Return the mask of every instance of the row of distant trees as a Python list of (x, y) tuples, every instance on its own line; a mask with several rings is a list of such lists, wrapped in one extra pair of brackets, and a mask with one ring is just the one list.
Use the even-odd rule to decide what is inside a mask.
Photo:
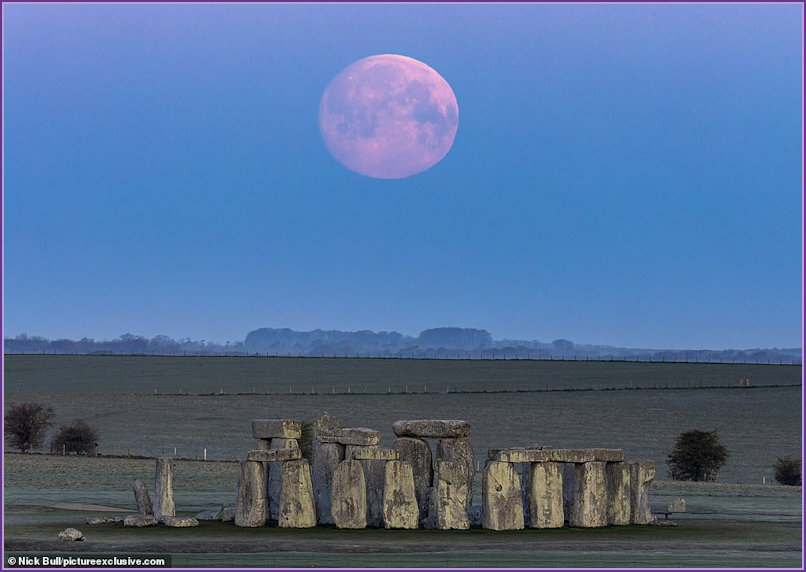
[(348, 332), (326, 331), (300, 332), (264, 328), (250, 333), (245, 341), (218, 343), (205, 340), (175, 339), (161, 334), (151, 338), (126, 333), (114, 340), (97, 340), (85, 337), (79, 340), (62, 339), (50, 340), (43, 337), (24, 334), (4, 339), (4, 353), (9, 354), (42, 353), (46, 354), (175, 355), (254, 355), (320, 357), (373, 357), (467, 359), (574, 359), (707, 362), (744, 363), (801, 363), (800, 349), (710, 350), (648, 350), (577, 344), (565, 339), (558, 339), (548, 343), (518, 340), (492, 340), (484, 330), (442, 328), (424, 331), (418, 338), (405, 337), (394, 332)]
[[(9, 407), (4, 416), (4, 434), (10, 445), (22, 452), (32, 452), (44, 444), (48, 429), (53, 426), (53, 419), (55, 415), (53, 408), (43, 403), (33, 402), (13, 404)], [(88, 454), (97, 450), (99, 436), (98, 432), (82, 420), (78, 419), (59, 427), (51, 443), (53, 451), (67, 453)]]

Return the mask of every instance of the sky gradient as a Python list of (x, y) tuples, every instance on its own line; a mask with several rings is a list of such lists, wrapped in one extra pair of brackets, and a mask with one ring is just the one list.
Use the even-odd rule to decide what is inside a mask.
[[(485, 328), (496, 338), (554, 340), (654, 348), (709, 348), (800, 347), (802, 337), (802, 5), (4, 5), (4, 335), (110, 339), (125, 333), (236, 342), (258, 327), (393, 330), (412, 335), (436, 325)], [(401, 180), (375, 180), (347, 170), (330, 156), (320, 135), (316, 117), (322, 92), (341, 69), (363, 57), (392, 52), (421, 60), (447, 79), (459, 102), (459, 127), (451, 152), (429, 171)]]

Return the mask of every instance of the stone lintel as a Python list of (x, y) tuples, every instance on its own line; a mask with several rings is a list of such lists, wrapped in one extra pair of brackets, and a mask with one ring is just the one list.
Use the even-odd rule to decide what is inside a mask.
[(405, 436), (409, 437), (432, 438), (454, 438), (465, 437), (469, 435), (470, 427), (469, 422), (462, 420), (441, 420), (432, 419), (428, 420), (403, 420), (394, 422), (392, 427), (396, 436), (401, 437)]
[(551, 451), (548, 460), (553, 462), (574, 463), (601, 462), (618, 462), (624, 460), (624, 451), (621, 449), (556, 449)]
[(345, 445), (371, 446), (380, 444), (381, 436), (380, 431), (367, 428), (327, 427), (323, 427), (316, 431), (316, 438), (323, 443), (337, 443)]
[(372, 446), (355, 446), (348, 450), (351, 452), (351, 459), (356, 460), (369, 460), (382, 461), (399, 460), (400, 454), (397, 449), (379, 449)]
[(488, 452), (489, 459), (494, 461), (524, 463), (541, 462), (546, 462), (551, 460), (552, 449), (547, 447), (541, 448), (521, 448), (499, 449), (490, 449)]
[(286, 419), (252, 419), (252, 432), (255, 439), (270, 439), (279, 438), (300, 439), (302, 431), (302, 421)]
[(282, 462), (300, 459), (302, 457), (300, 448), (295, 449), (286, 448), (282, 449), (262, 450), (253, 450), (248, 452), (246, 458), (247, 461), (277, 462)]

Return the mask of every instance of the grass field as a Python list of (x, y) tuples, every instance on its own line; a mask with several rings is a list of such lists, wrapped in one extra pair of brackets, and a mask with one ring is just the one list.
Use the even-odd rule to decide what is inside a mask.
[[(665, 459), (679, 432), (694, 428), (718, 430), (731, 455), (719, 478), (724, 482), (759, 483), (772, 480), (771, 467), (779, 455), (801, 456), (801, 366), (620, 362), (508, 361), (211, 357), (44, 356), (5, 356), (4, 381), (6, 402), (41, 400), (55, 407), (57, 425), (81, 417), (101, 431), (100, 454), (160, 455), (174, 453), (183, 458), (202, 458), (205, 448), (209, 459), (239, 459), (254, 446), (249, 420), (261, 417), (291, 417), (309, 420), (327, 411), (337, 416), (343, 425), (372, 427), (382, 431), (385, 445), (393, 443), (392, 422), (408, 418), (456, 418), (469, 420), (476, 457), (482, 463), (488, 448), (545, 444), (557, 447), (623, 447), (629, 459), (655, 459), (660, 479), (666, 475)], [(751, 388), (739, 388), (740, 378), (750, 378)]]
[[(801, 487), (792, 487), (658, 481), (652, 485), (652, 508), (658, 514), (672, 499), (682, 496), (687, 500), (688, 512), (674, 517), (677, 527), (643, 526), (498, 532), (475, 529), (468, 531), (444, 531), (338, 530), (330, 526), (306, 530), (279, 529), (275, 525), (257, 529), (239, 529), (231, 523), (204, 522), (196, 529), (127, 529), (118, 523), (84, 526), (86, 516), (121, 515), (136, 510), (130, 484), (137, 477), (147, 481), (154, 473), (154, 460), (138, 459), (66, 457), (7, 453), (4, 457), (5, 484), (4, 525), (6, 556), (45, 551), (90, 555), (171, 554), (173, 566), (250, 567), (492, 567), (799, 567), (801, 562)], [(176, 461), (174, 485), (177, 511), (187, 515), (231, 501), (238, 466), (233, 462)], [(87, 536), (86, 542), (71, 544), (56, 541), (57, 532), (69, 526), (79, 528)], [(107, 511), (67, 509), (76, 504), (101, 504), (118, 510)]]

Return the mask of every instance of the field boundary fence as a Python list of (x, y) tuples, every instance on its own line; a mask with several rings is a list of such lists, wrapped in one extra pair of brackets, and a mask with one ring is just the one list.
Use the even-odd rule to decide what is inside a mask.
[(363, 353), (272, 352), (222, 352), (200, 351), (170, 352), (68, 352), (26, 351), (4, 352), (4, 355), (43, 355), (56, 356), (60, 355), (100, 357), (118, 356), (129, 357), (224, 357), (249, 358), (347, 359), (422, 360), (482, 361), (540, 361), (646, 363), (707, 364), (768, 365), (797, 366), (802, 365), (802, 356), (800, 359), (735, 357), (716, 357), (713, 352), (703, 351), (679, 351), (648, 355), (644, 354), (627, 356), (619, 355), (556, 355), (545, 352), (537, 352), (515, 353), (489, 350), (487, 351), (447, 352), (438, 351), (413, 354)]

